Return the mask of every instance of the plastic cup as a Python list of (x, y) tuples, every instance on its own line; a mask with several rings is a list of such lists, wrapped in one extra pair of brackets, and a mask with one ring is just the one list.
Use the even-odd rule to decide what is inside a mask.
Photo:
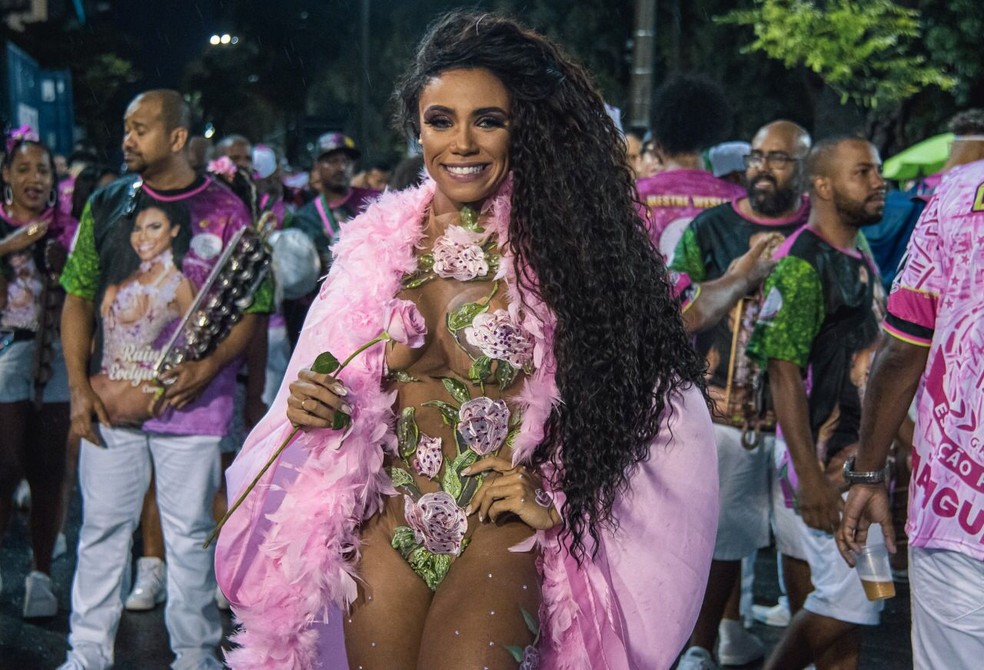
[(892, 577), (888, 551), (886, 547), (881, 541), (867, 545), (855, 554), (857, 574), (860, 578), (867, 598), (871, 601), (881, 600), (894, 597), (896, 593)]

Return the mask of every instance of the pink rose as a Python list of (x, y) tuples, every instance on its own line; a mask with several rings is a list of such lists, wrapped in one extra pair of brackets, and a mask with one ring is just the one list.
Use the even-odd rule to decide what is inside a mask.
[(434, 264), (433, 271), (442, 278), (452, 278), (462, 281), (467, 281), (488, 274), (489, 268), (484, 252), (480, 245), (482, 236), (468, 231), (458, 226), (451, 226), (436, 242), (433, 249)]
[(510, 412), (504, 400), (493, 400), (483, 396), (468, 401), (461, 405), (459, 412), (459, 422), (458, 431), (469, 447), (480, 456), (488, 455), (500, 447), (503, 443), (508, 433)]
[(405, 517), (408, 524), (413, 531), (416, 541), (422, 543), (427, 550), (435, 554), (444, 554), (459, 555), (467, 526), (467, 519), (464, 512), (457, 504), (451, 495), (443, 491), (423, 495), (416, 503), (409, 496), (405, 496)]
[(407, 300), (393, 300), (388, 307), (386, 315), (386, 331), (395, 342), (406, 345), (412, 348), (423, 346), (427, 329), (425, 321), (414, 303)]
[(493, 359), (505, 361), (516, 368), (521, 368), (532, 360), (534, 345), (533, 337), (524, 329), (512, 320), (506, 310), (500, 309), (492, 313), (485, 313), (477, 315), (469, 326), (464, 329), (466, 341), (481, 350), (483, 354)]
[(442, 442), (441, 438), (435, 438), (425, 435), (421, 435), (416, 451), (413, 467), (417, 474), (432, 479), (438, 475), (443, 461)]
[(238, 169), (235, 163), (227, 156), (222, 156), (209, 162), (207, 166), (207, 171), (220, 176), (228, 182), (232, 182)]

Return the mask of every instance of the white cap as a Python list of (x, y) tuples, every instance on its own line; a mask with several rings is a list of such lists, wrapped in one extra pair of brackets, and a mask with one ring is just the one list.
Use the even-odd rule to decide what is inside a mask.
[(750, 153), (751, 147), (750, 143), (739, 141), (732, 141), (716, 145), (709, 150), (709, 157), (714, 177), (721, 177), (734, 172), (745, 172), (745, 167), (742, 158)]
[(277, 163), (276, 155), (273, 149), (265, 145), (259, 144), (253, 148), (252, 157), (254, 173), (257, 178), (264, 179), (270, 176), (276, 171)]

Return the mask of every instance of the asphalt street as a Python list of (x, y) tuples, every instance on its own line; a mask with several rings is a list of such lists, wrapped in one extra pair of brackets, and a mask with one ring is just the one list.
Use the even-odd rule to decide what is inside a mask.
[[(61, 605), (58, 615), (52, 619), (26, 621), (21, 618), (24, 579), (30, 567), (30, 554), (25, 515), (19, 514), (13, 519), (0, 551), (0, 569), (4, 587), (0, 596), (0, 670), (52, 670), (64, 660), (67, 644), (70, 591), (79, 521), (80, 502), (77, 496), (70, 507), (68, 530), (69, 553), (54, 562), (52, 580)], [(880, 626), (864, 629), (861, 670), (905, 670), (912, 667), (909, 639), (909, 592), (907, 586), (897, 584), (897, 597), (887, 601)], [(138, 613), (124, 612), (118, 635), (115, 654), (117, 670), (165, 670), (173, 658), (168, 646), (162, 605), (151, 611)], [(774, 551), (761, 550), (756, 565), (755, 602), (773, 605), (778, 594)], [(754, 624), (752, 631), (771, 648), (778, 642), (783, 629)], [(223, 622), (227, 635), (231, 628), (229, 615), (223, 612)], [(742, 666), (746, 670), (761, 668), (761, 662)]]

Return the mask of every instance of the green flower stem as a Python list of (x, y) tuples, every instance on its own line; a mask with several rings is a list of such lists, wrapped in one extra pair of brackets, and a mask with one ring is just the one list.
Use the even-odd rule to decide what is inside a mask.
[(388, 332), (384, 330), (376, 337), (358, 348), (343, 361), (335, 372), (339, 373), (358, 355), (377, 343), (385, 341), (389, 341), (392, 339)]
[[(295, 438), (300, 431), (300, 427), (295, 427), (257, 474), (249, 485), (239, 497), (231, 508), (229, 508), (205, 542), (202, 548), (207, 548), (217, 537), (231, 515), (238, 509), (260, 480), (287, 447)], [(359, 354), (377, 343), (391, 340), (390, 334), (384, 330), (375, 338), (360, 347), (344, 360), (334, 372), (339, 373)]]

